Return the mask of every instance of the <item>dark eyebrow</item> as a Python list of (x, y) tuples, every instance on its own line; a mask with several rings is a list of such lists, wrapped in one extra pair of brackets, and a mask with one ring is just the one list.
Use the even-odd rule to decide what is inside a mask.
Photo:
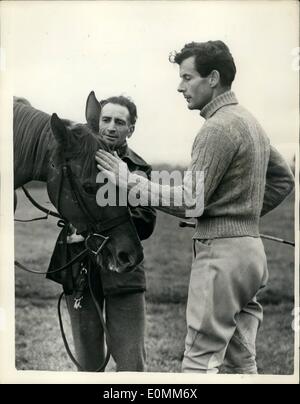
[[(124, 120), (120, 118), (115, 118), (116, 123), (117, 122), (120, 122), (126, 124), (126, 120)], [(103, 115), (105, 116), (101, 116), (101, 119), (111, 119), (109, 120), (114, 119), (110, 116), (107, 116)]]
[(184, 73), (184, 75), (183, 73), (181, 77), (184, 78), (188, 77), (192, 77), (192, 75), (188, 73)]
[(121, 122), (126, 124), (126, 121), (120, 118), (116, 118), (116, 121)]

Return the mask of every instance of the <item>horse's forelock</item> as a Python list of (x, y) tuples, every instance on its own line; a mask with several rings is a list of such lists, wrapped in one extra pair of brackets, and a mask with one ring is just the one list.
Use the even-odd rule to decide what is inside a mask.
[(88, 176), (92, 175), (95, 170), (95, 154), (97, 150), (102, 149), (108, 151), (108, 147), (101, 139), (99, 135), (92, 130), (85, 124), (76, 124), (72, 122), (68, 125), (69, 141), (68, 154), (71, 159), (74, 158), (81, 160), (81, 164), (82, 172), (83, 176)]
[(82, 149), (85, 154), (93, 151), (97, 151), (100, 148), (107, 151), (109, 150), (108, 146), (103, 141), (100, 137), (99, 133), (96, 133), (85, 124), (77, 124), (73, 123), (68, 127), (71, 133), (72, 143), (75, 148), (77, 144)]

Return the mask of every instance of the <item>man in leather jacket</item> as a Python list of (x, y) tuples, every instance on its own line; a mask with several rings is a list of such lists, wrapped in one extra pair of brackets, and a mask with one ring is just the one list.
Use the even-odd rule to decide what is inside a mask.
[[(140, 264), (134, 271), (120, 274), (104, 268), (94, 273), (93, 283), (99, 305), (105, 310), (106, 324), (110, 338), (110, 351), (116, 363), (116, 371), (143, 371), (145, 364), (144, 332), (145, 328), (145, 296), (146, 284), (143, 264)], [(67, 276), (60, 274), (48, 274), (48, 278), (63, 284), (66, 295), (68, 309), (70, 317), (77, 360), (83, 369), (92, 371), (98, 368), (104, 360), (104, 345), (105, 335), (94, 303), (87, 287), (80, 290), (75, 286), (79, 284), (77, 277)], [(125, 161), (131, 171), (143, 171), (150, 178), (151, 167), (139, 156), (128, 147), (127, 139), (133, 134), (137, 117), (136, 105), (125, 96), (107, 98), (99, 104), (100, 117), (99, 134), (104, 142), (117, 152), (120, 158)], [(140, 206), (135, 208), (130, 207), (133, 221), (140, 239), (144, 240), (150, 237), (153, 232), (156, 220), (156, 214), (154, 208)], [(82, 247), (82, 242), (65, 245), (57, 243), (50, 265), (49, 270), (61, 265), (61, 255), (65, 256), (67, 260), (76, 255)], [(78, 306), (73, 305), (79, 295), (82, 299)], [(72, 273), (79, 273), (79, 269), (73, 264)], [(62, 232), (59, 238), (63, 236)], [(94, 102), (98, 102), (95, 98)]]

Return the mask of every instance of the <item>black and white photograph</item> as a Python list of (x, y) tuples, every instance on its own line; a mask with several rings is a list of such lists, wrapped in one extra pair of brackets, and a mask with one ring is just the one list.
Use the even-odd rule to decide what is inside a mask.
[[(300, 57), (299, 32), (299, 2), (292, 0), (144, 1), (18, 1), (0, 1), (0, 81), (1, 141), (0, 238), (0, 383), (117, 383), (198, 384), (261, 383), (299, 384), (299, 79)], [(155, 398), (171, 398), (172, 391), (157, 391)], [(117, 390), (102, 398), (125, 398)]]

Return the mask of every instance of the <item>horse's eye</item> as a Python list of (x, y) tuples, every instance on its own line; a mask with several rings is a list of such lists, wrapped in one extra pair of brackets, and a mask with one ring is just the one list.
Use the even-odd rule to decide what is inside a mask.
[(96, 194), (97, 190), (97, 185), (95, 184), (96, 185), (88, 183), (86, 184), (84, 184), (83, 187), (84, 191), (89, 194)]

